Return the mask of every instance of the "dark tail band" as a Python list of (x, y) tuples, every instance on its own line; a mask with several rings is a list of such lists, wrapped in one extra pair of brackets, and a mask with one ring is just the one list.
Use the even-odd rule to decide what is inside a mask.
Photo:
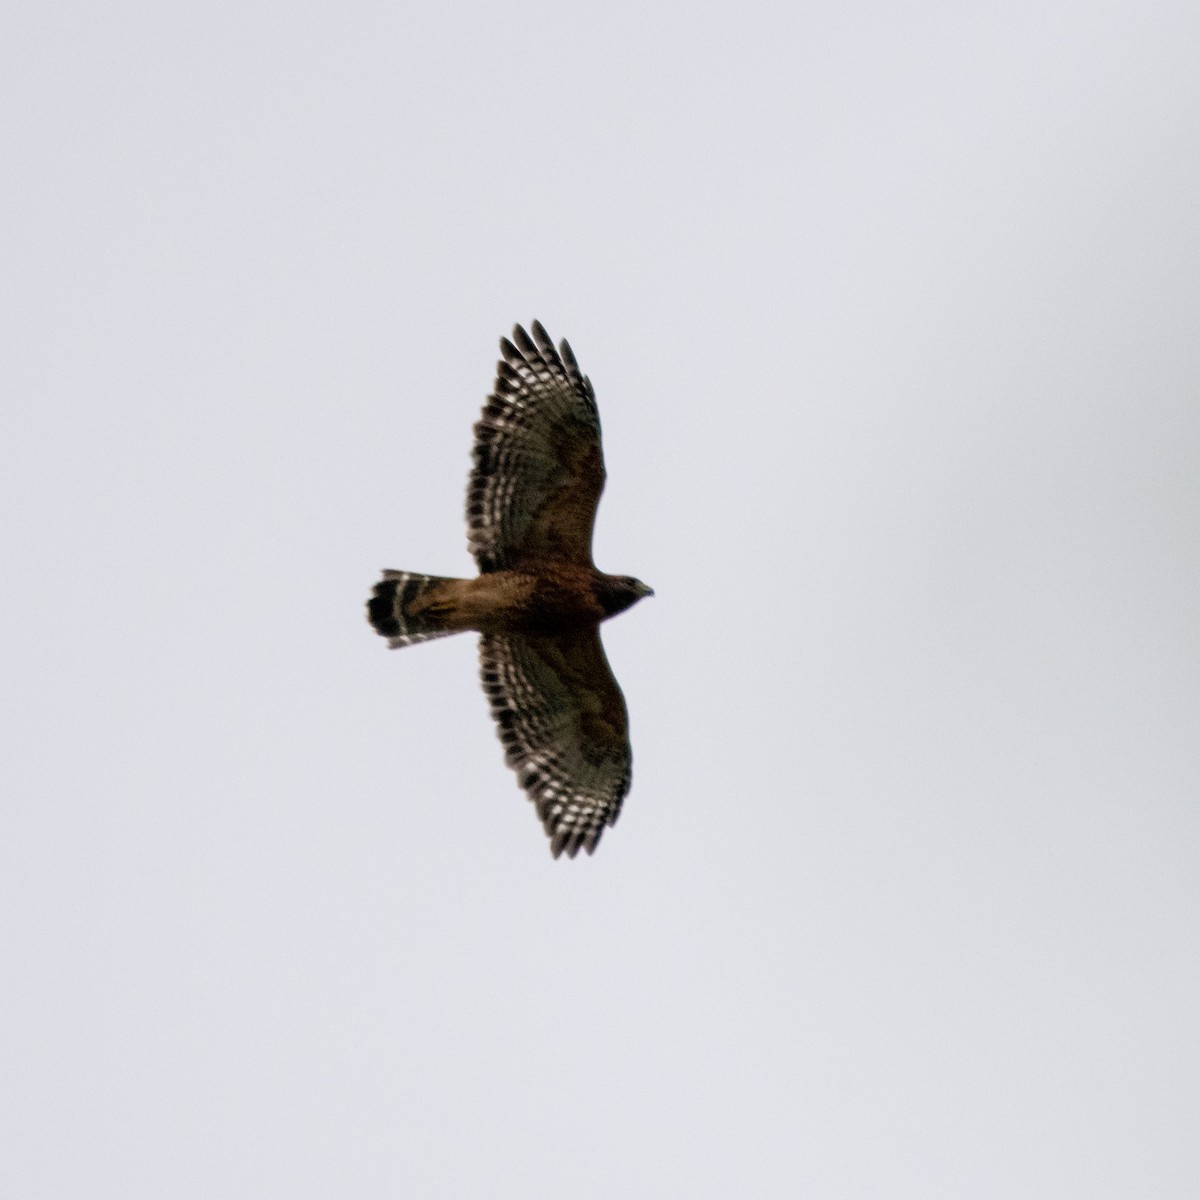
[(390, 648), (398, 648), (459, 632), (445, 627), (444, 616), (437, 611), (422, 607), (416, 603), (439, 586), (454, 581), (448, 578), (386, 569), (380, 582), (375, 585), (371, 599), (367, 603), (368, 619), (377, 632), (388, 639)]

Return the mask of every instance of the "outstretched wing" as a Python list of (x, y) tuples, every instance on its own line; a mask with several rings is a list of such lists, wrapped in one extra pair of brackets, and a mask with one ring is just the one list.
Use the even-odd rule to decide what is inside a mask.
[(582, 374), (566, 340), (557, 349), (539, 322), (533, 321), (531, 338), (521, 326), (514, 326), (513, 341), (502, 338), (495, 387), (475, 428), (474, 463), (469, 480), (467, 502), (468, 543), (482, 573), (552, 559), (590, 567), (592, 529), (605, 478), (599, 420), (592, 385)]
[(564, 851), (573, 858), (581, 847), (592, 854), (606, 825), (614, 824), (631, 783), (631, 754), (624, 698), (609, 666), (597, 630), (552, 637), (500, 634), (483, 634), (480, 645), (482, 679), (507, 759), (539, 813), (556, 858)]

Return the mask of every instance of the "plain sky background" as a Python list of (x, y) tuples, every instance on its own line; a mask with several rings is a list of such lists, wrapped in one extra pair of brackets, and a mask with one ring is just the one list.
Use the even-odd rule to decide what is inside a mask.
[[(1149, 2), (490, 5), (16, 2), (6, 5), (0, 44), (2, 613), (0, 1194), (14, 1199), (383, 1197), (1194, 1200), (1200, 1176), (1200, 6)], [(498, 335), (535, 316), (570, 341), (598, 390), (610, 477), (595, 542), (600, 567), (645, 578), (658, 594), (604, 628), (632, 716), (634, 791), (594, 858), (555, 862), (495, 740), (468, 636), (389, 654), (361, 608), (380, 567), (467, 574), (462, 506), (472, 424), (492, 380)]]

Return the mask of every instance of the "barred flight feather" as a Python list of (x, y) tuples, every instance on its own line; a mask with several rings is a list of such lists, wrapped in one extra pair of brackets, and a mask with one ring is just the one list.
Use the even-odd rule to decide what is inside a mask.
[(532, 338), (520, 325), (514, 327), (513, 341), (503, 337), (495, 384), (475, 429), (475, 445), (467, 498), (468, 545), (482, 573), (514, 567), (524, 553), (545, 548), (525, 544), (546, 506), (553, 503), (571, 513), (576, 524), (585, 526), (582, 551), (590, 563), (590, 533), (603, 481), (599, 418), (591, 382), (581, 374), (569, 345), (564, 340), (558, 350), (540, 323), (534, 321)]
[[(562, 662), (575, 649), (570, 639), (531, 638), (519, 635), (484, 635), (480, 642), (481, 680), (493, 714), (508, 765), (517, 772), (519, 783), (535, 806), (550, 841), (552, 854), (574, 857), (581, 848), (592, 854), (605, 827), (615, 823), (631, 784), (631, 759), (623, 700), (604, 659), (597, 634), (591, 634), (596, 646), (586, 646), (587, 656), (598, 654), (608, 678), (597, 679), (598, 695), (582, 692), (568, 661), (566, 674)], [(597, 721), (593, 710), (610, 708), (609, 722)]]

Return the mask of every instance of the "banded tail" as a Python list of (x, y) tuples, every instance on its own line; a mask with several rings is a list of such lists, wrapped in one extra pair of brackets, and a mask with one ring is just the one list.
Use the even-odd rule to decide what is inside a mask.
[(462, 627), (446, 628), (446, 619), (453, 611), (453, 602), (447, 599), (439, 601), (436, 592), (443, 585), (458, 582), (454, 579), (394, 570), (384, 570), (382, 580), (375, 585), (371, 599), (367, 603), (369, 621), (379, 634), (388, 638), (390, 648), (398, 648), (463, 631)]

